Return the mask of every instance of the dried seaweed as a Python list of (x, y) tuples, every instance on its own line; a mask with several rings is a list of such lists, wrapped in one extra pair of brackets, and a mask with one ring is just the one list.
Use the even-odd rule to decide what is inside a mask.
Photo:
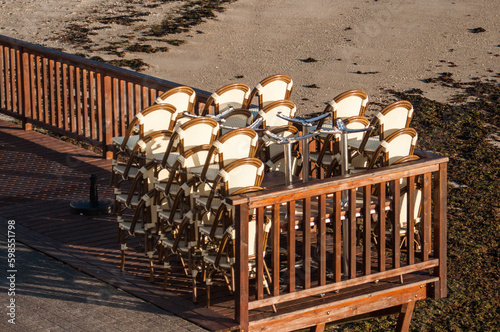
[[(495, 295), (500, 293), (500, 254), (499, 250), (500, 212), (500, 148), (491, 143), (490, 136), (500, 131), (500, 87), (498, 83), (478, 80), (469, 82), (457, 82), (452, 79), (452, 75), (443, 73), (437, 78), (428, 79), (427, 81), (458, 89), (459, 98), (447, 104), (436, 102), (423, 97), (417, 90), (403, 92), (389, 91), (399, 99), (409, 100), (414, 106), (415, 110), (411, 126), (418, 130), (419, 135), (418, 148), (451, 158), (448, 165), (448, 297), (440, 300), (418, 301), (413, 317), (411, 325), (413, 331), (490, 331), (497, 330), (500, 323), (498, 312), (500, 305), (500, 299)], [(395, 317), (387, 317), (343, 326), (335, 331), (382, 331), (395, 329), (396, 321)]]

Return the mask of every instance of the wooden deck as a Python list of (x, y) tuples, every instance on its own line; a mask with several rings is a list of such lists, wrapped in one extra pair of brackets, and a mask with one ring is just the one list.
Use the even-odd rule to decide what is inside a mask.
[[(203, 283), (199, 284), (199, 304), (193, 304), (189, 279), (179, 271), (173, 271), (167, 291), (162, 288), (162, 267), (157, 265), (154, 283), (148, 281), (148, 272), (145, 254), (131, 252), (127, 254), (126, 270), (123, 274), (119, 269), (119, 245), (116, 241), (117, 226), (114, 216), (110, 215), (92, 217), (72, 214), (69, 205), (74, 200), (89, 197), (89, 175), (97, 174), (99, 198), (112, 198), (112, 192), (108, 184), (112, 161), (103, 159), (99, 155), (52, 137), (33, 131), (25, 131), (15, 124), (0, 120), (0, 181), (2, 192), (0, 196), (0, 217), (16, 220), (16, 240), (54, 257), (72, 266), (210, 330), (231, 330), (240, 328), (234, 320), (235, 312), (234, 298), (227, 291), (225, 287), (213, 288), (211, 308), (204, 308), (205, 298)], [(409, 301), (401, 298), (411, 296), (413, 301), (427, 297), (428, 285), (436, 281), (434, 276), (419, 273), (405, 275), (405, 283), (401, 284), (398, 277), (389, 278), (380, 282), (356, 285), (341, 292), (316, 295), (280, 304), (278, 314), (274, 314), (265, 307), (253, 310), (249, 313), (250, 330), (269, 330), (287, 323), (287, 313), (303, 308), (303, 315), (309, 322), (314, 321), (311, 316), (317, 317), (317, 326), (332, 321), (346, 322), (353, 316), (362, 317), (400, 312), (400, 304)], [(367, 297), (375, 298), (382, 296), (393, 300), (393, 304), (387, 299), (382, 307), (378, 301), (366, 301)], [(300, 289), (300, 276), (296, 275), (298, 288)], [(1, 230), (5, 233), (6, 223), (2, 223)], [(311, 280), (312, 285), (318, 281)]]
[[(75, 199), (89, 198), (89, 174), (97, 174), (99, 198), (112, 198), (112, 190), (108, 185), (111, 162), (94, 153), (57, 139), (34, 131), (24, 131), (17, 125), (0, 120), (0, 152), (2, 157), (0, 161), (0, 217), (16, 221), (16, 240), (58, 259), (74, 267), (193, 322), (210, 330), (226, 330), (237, 328), (232, 318), (234, 312), (220, 314), (226, 310), (224, 306), (215, 304), (211, 310), (195, 304), (190, 300), (191, 296), (182, 281), (170, 290), (163, 290), (161, 286), (160, 267), (155, 283), (148, 282), (146, 264), (142, 254), (131, 252), (127, 254), (126, 273), (119, 272), (120, 245), (116, 242), (116, 219), (113, 215), (97, 216), (87, 216), (71, 214), (70, 203)], [(1, 222), (1, 232), (6, 234), (6, 222)]]

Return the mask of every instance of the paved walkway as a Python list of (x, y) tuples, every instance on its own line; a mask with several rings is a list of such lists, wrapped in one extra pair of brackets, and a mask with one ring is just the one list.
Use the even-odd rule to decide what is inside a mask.
[[(61, 262), (17, 242), (15, 246), (15, 273), (8, 272), (8, 245), (7, 238), (0, 234), (0, 301), (1, 305), (0, 326), (1, 331), (118, 331), (122, 332), (129, 331), (173, 331), (180, 332), (205, 330), (168, 312), (85, 274)], [(15, 325), (10, 323), (9, 313), (11, 309), (6, 306), (15, 298)], [(9, 296), (10, 282), (8, 277), (15, 274), (15, 295)], [(0, 223), (7, 223), (5, 219), (0, 218)]]

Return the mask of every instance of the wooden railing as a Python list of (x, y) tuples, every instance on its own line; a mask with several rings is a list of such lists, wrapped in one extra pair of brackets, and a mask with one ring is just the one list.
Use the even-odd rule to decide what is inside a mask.
[[(446, 297), (446, 232), (447, 158), (421, 153), (421, 160), (347, 176), (313, 181), (279, 189), (229, 198), (229, 202), (237, 207), (235, 216), (236, 224), (236, 275), (235, 314), (242, 330), (247, 331), (249, 326), (249, 311), (260, 308), (319, 295), (414, 272), (432, 269), (434, 277), (439, 277), (433, 286), (434, 298)], [(257, 229), (262, 229), (264, 221), (270, 218), (272, 223), (272, 235), (269, 241), (266, 259), (271, 273), (271, 297), (264, 293), (264, 268), (263, 237), (257, 238), (256, 281), (249, 287), (248, 262), (248, 226), (249, 212), (256, 208)], [(399, 195), (389, 194), (400, 191), (402, 182), (410, 188), (418, 186), (422, 191), (420, 223), (415, 226), (413, 213), (416, 200), (411, 189), (408, 201), (408, 229), (418, 228), (419, 233), (407, 232), (407, 243), (414, 243), (416, 233), (420, 238), (420, 251), (412, 245), (401, 248)], [(343, 250), (348, 250), (347, 271), (343, 271), (342, 265)], [(341, 208), (342, 192), (347, 195), (347, 207)], [(288, 277), (280, 279), (280, 272), (285, 267)], [(286, 258), (280, 257), (280, 251), (286, 250)], [(303, 327), (298, 325), (287, 327), (291, 329)], [(318, 267), (311, 268), (313, 260)], [(333, 237), (328, 245), (328, 237)], [(301, 285), (295, 284), (298, 278)], [(342, 222), (348, 223), (344, 228)]]
[[(102, 148), (104, 157), (110, 158), (112, 154), (110, 150), (113, 137), (123, 135), (129, 122), (135, 114), (153, 103), (158, 95), (180, 84), (178, 84), (69, 54), (6, 37), (0, 35), (0, 112), (21, 120), (24, 129), (31, 129), (32, 125), (72, 138), (87, 142), (94, 146)], [(210, 94), (196, 89), (198, 103), (204, 103)]]

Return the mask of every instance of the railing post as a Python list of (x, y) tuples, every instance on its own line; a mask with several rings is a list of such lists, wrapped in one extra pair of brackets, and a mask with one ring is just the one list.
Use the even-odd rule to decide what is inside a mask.
[(20, 48), (21, 54), (22, 54), (20, 66), (22, 67), (21, 74), (21, 78), (23, 88), (21, 93), (22, 107), (22, 116), (21, 120), (22, 124), (22, 128), (25, 130), (32, 130), (32, 124), (26, 120), (32, 117), (31, 98), (30, 70), (30, 58), (29, 53), (25, 52), (24, 48)]
[(439, 281), (435, 283), (433, 297), (436, 299), (447, 297), (447, 163), (441, 163), (440, 166), (439, 171), (434, 174), (434, 193), (433, 197), (434, 205), (433, 217), (434, 237), (434, 256), (439, 259), (439, 266), (434, 269), (434, 275), (439, 277)]
[(107, 75), (103, 75), (103, 90), (101, 96), (104, 100), (103, 107), (104, 105), (103, 118), (101, 119), (103, 134), (102, 148), (103, 152), (103, 158), (111, 159), (113, 155), (113, 151), (108, 151), (108, 146), (112, 144), (113, 130), (113, 97), (114, 95), (112, 89), (112, 78)]
[(249, 297), (248, 255), (248, 230), (249, 208), (248, 203), (245, 204), (237, 205), (234, 217), (236, 237), (235, 268), (235, 320), (239, 323), (241, 331), (248, 331), (249, 321), (248, 307)]

